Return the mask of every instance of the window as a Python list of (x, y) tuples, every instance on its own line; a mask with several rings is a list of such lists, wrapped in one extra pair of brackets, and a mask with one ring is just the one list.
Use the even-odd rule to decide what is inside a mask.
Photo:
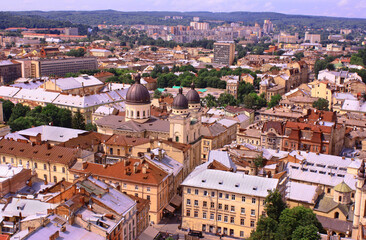
[(205, 232), (206, 230), (206, 225), (204, 223), (202, 226), (202, 231)]
[(176, 136), (176, 140), (175, 138), (176, 142), (179, 142), (179, 136)]
[(186, 216), (189, 217), (190, 217), (190, 210), (186, 210)]
[(3, 158), (3, 162), (6, 162), (6, 158), (3, 156), (2, 160)]
[(21, 166), (22, 164), (22, 160), (20, 158), (19, 163)]
[(125, 183), (123, 183), (123, 188), (127, 188), (127, 184)]
[(44, 181), (47, 181), (47, 176), (48, 175), (44, 174)]
[(232, 229), (230, 229), (230, 236), (233, 236), (234, 234), (234, 230)]
[(191, 200), (189, 199), (187, 199), (187, 205), (190, 205), (191, 204)]
[(245, 202), (246, 198), (245, 196), (242, 196), (242, 202)]
[(57, 177), (55, 175), (53, 179), (56, 184), (57, 182)]
[(235, 212), (235, 206), (231, 206), (231, 212)]
[(251, 209), (251, 216), (255, 216), (255, 210), (253, 209)]
[(146, 115), (145, 111), (143, 111), (143, 117), (147, 116)]
[(202, 218), (205, 219), (207, 218), (207, 213), (205, 212), (203, 212)]
[(227, 223), (228, 221), (228, 216), (224, 216), (224, 222)]
[(255, 227), (255, 221), (252, 220), (250, 223), (250, 227)]
[(151, 188), (149, 187), (147, 187), (147, 192), (150, 192), (151, 190)]
[(219, 194), (219, 198), (222, 198), (223, 196), (224, 195), (220, 192)]
[(14, 159), (12, 157), (11, 159), (11, 163), (14, 163)]
[(214, 220), (214, 213), (210, 213), (210, 220)]
[(138, 193), (135, 193), (135, 196), (138, 197)]
[(198, 195), (199, 194), (199, 190), (197, 189), (195, 189), (195, 195)]
[(221, 210), (222, 208), (222, 204), (220, 202), (218, 205), (218, 209)]
[(187, 193), (190, 194), (191, 193), (191, 189), (189, 188), (187, 188)]
[(207, 201), (203, 201), (203, 207), (207, 207)]
[(198, 211), (194, 211), (194, 217), (197, 218), (198, 218)]
[(225, 211), (228, 211), (228, 205), (225, 205), (224, 208)]
[(198, 206), (198, 200), (194, 200), (194, 206)]
[(53, 171), (56, 172), (57, 171), (57, 167), (55, 166), (53, 166)]
[(222, 218), (220, 214), (217, 216), (217, 220), (220, 221), (222, 220)]
[(140, 113), (141, 112), (137, 111), (137, 117), (140, 117)]
[(211, 192), (211, 197), (215, 197), (215, 192)]
[(240, 231), (240, 237), (244, 237), (244, 231)]
[(208, 192), (206, 191), (205, 190), (203, 195), (206, 196), (208, 195)]
[(235, 200), (235, 195), (233, 193), (232, 198), (232, 200)]
[(342, 196), (339, 196), (339, 202), (343, 201), (342, 200)]
[(252, 198), (252, 204), (255, 204), (256, 202), (256, 198)]
[(214, 208), (215, 206), (214, 202), (211, 202), (211, 208)]
[(241, 214), (245, 214), (245, 208), (241, 208)]
[(47, 166), (48, 165), (44, 164), (44, 169), (47, 170)]
[(147, 200), (151, 201), (150, 200), (150, 195), (147, 195)]
[(62, 167), (62, 173), (65, 173), (66, 171), (65, 167)]
[(225, 197), (227, 199), (229, 199), (229, 194), (226, 194)]
[(113, 148), (110, 148), (110, 155), (113, 155)]
[(331, 188), (327, 188), (327, 193), (330, 194), (331, 192)]
[(336, 219), (340, 218), (339, 217), (339, 212), (335, 212), (334, 217)]
[(234, 224), (235, 222), (235, 218), (234, 217), (230, 217), (230, 223)]
[(240, 225), (244, 225), (245, 224), (245, 220), (246, 219), (242, 218), (240, 220)]
[(138, 190), (138, 185), (135, 185), (135, 190)]

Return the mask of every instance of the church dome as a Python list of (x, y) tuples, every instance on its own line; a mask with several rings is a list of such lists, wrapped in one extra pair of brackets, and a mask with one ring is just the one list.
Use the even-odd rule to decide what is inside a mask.
[(195, 86), (193, 82), (192, 81), (191, 88), (188, 92), (186, 96), (187, 99), (189, 104), (196, 104), (200, 103), (200, 97), (198, 93), (195, 89)]
[(136, 78), (135, 83), (128, 89), (126, 97), (126, 103), (129, 104), (141, 104), (141, 105), (150, 103), (150, 95), (146, 87), (141, 84), (140, 81), (140, 76), (139, 74)]
[(179, 90), (179, 92), (175, 98), (174, 99), (172, 104), (172, 108), (175, 109), (188, 109), (188, 101), (186, 97), (182, 94), (183, 90), (181, 87)]

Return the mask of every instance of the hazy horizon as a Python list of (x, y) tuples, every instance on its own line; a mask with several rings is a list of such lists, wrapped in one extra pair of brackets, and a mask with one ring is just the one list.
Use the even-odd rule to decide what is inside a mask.
[(275, 0), (271, 1), (265, 0), (259, 0), (255, 1), (249, 0), (202, 0), (197, 2), (196, 0), (187, 0), (183, 1), (175, 0), (137, 0), (132, 3), (127, 0), (107, 0), (103, 1), (93, 0), (61, 0), (51, 3), (45, 0), (14, 0), (5, 2), (2, 5), (1, 11), (83, 11), (106, 10), (112, 10), (129, 12), (148, 11), (165, 11), (188, 12), (202, 11), (215, 12), (232, 12), (236, 11), (259, 12), (273, 12), (287, 14), (337, 17), (356, 18), (366, 18), (366, 0), (338, 0), (334, 1), (328, 0)]

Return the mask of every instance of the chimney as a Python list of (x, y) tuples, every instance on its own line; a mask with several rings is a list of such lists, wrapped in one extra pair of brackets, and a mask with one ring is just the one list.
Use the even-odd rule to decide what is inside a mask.
[(163, 153), (161, 148), (158, 149), (159, 155), (159, 160), (161, 161), (163, 157)]
[(143, 166), (142, 169), (142, 173), (145, 174), (147, 173), (147, 169), (146, 166)]

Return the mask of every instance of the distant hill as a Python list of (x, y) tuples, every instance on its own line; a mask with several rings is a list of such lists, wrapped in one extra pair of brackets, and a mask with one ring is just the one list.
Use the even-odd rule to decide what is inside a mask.
[(52, 19), (46, 18), (38, 15), (18, 14), (14, 12), (0, 12), (0, 29), (4, 29), (10, 27), (16, 27), (39, 28), (44, 28), (67, 27), (79, 27), (79, 34), (86, 34), (88, 26), (81, 24), (77, 23), (73, 23), (69, 21)]
[[(54, 20), (65, 21), (69, 21), (73, 23), (78, 23), (90, 25), (107, 24), (120, 24), (124, 25), (139, 24), (175, 25), (178, 24), (188, 25), (194, 16), (198, 16), (203, 20), (219, 20), (227, 22), (233, 22), (242, 21), (246, 24), (253, 24), (256, 22), (262, 24), (265, 19), (269, 19), (281, 29), (285, 29), (290, 25), (297, 27), (307, 26), (317, 28), (325, 27), (346, 28), (366, 28), (366, 19), (331, 17), (296, 15), (290, 15), (271, 12), (191, 12), (125, 12), (110, 10), (101, 10), (99, 11), (49, 11), (51, 12), (35, 11), (13, 12), (12, 13), (20, 15), (35, 15)], [(183, 16), (183, 20), (175, 20), (171, 19), (167, 20), (163, 20), (164, 16)]]
[[(253, 24), (257, 22), (262, 24), (265, 19), (269, 19), (280, 29), (287, 29), (291, 26), (303, 30), (303, 26), (314, 28), (325, 28), (329, 27), (340, 28), (349, 28), (354, 29), (359, 28), (366, 29), (366, 19), (331, 17), (296, 15), (292, 15), (270, 12), (177, 12), (125, 12), (110, 10), (101, 10), (99, 11), (32, 11), (10, 12), (0, 12), (0, 28), (14, 24), (27, 26), (31, 25), (36, 26), (81, 24), (91, 26), (101, 24), (119, 24), (124, 25), (141, 24), (164, 25), (178, 25), (176, 24), (188, 25), (194, 16), (200, 17), (204, 21), (215, 21), (213, 20), (223, 21), (228, 23), (233, 22), (242, 21), (246, 24)], [(166, 20), (162, 19), (166, 16), (183, 16), (183, 19), (179, 20), (170, 19)]]

